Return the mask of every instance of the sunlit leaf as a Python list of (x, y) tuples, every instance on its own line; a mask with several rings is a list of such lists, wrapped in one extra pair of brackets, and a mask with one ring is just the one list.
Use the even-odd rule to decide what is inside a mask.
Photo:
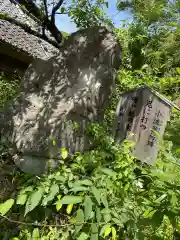
[[(105, 232), (106, 232), (106, 236), (107, 236), (109, 235), (111, 231), (111, 225), (109, 224), (104, 225), (101, 229), (100, 234), (100, 236), (105, 236)], [(109, 234), (108, 233), (109, 231)], [(107, 234), (108, 234), (108, 235), (107, 235)]]
[(85, 233), (83, 231), (77, 239), (80, 240), (84, 240), (88, 239), (89, 236)]
[(34, 208), (38, 206), (41, 200), (44, 193), (44, 188), (40, 187), (42, 188), (40, 188), (37, 190), (31, 193), (31, 194), (28, 198), (27, 203), (26, 201), (25, 211), (25, 215), (27, 215), (27, 213), (31, 212)]
[(27, 198), (27, 194), (22, 194), (18, 195), (16, 202), (18, 205), (24, 205), (26, 202)]
[(61, 209), (62, 205), (62, 203), (58, 202), (56, 204), (56, 210), (59, 211)]
[(145, 211), (143, 215), (145, 218), (149, 218), (153, 216), (153, 215), (156, 210), (153, 209), (155, 208), (149, 207), (145, 210)]
[(108, 226), (108, 228), (107, 226), (104, 232), (104, 236), (106, 239), (107, 235), (108, 237), (111, 232), (111, 227)]
[(67, 214), (70, 214), (72, 210), (73, 206), (73, 204), (68, 204), (67, 208), (66, 209)]
[(178, 73), (179, 75), (180, 73), (180, 68), (178, 66), (176, 69)]
[(23, 189), (21, 193), (30, 192), (32, 192), (34, 188), (31, 186), (26, 187), (25, 189)]
[(8, 199), (8, 200), (1, 204), (0, 205), (0, 214), (3, 216), (11, 209), (14, 203), (14, 199)]
[(130, 185), (128, 182), (124, 187), (124, 190), (125, 192), (129, 189)]
[(65, 196), (59, 201), (63, 204), (76, 204), (82, 202), (82, 197), (78, 196), (74, 196), (68, 195), (66, 196)]
[(49, 137), (53, 144), (53, 146), (56, 146), (56, 141), (54, 137), (52, 136)]
[(107, 175), (113, 177), (115, 177), (116, 176), (116, 172), (115, 172), (112, 170), (108, 168), (102, 168), (101, 171)]
[(38, 227), (37, 229), (36, 227), (33, 231), (32, 235), (32, 239), (39, 240), (40, 240), (40, 235)]
[(111, 229), (112, 235), (112, 240), (116, 240), (116, 230), (113, 226)]
[(48, 202), (52, 201), (56, 195), (59, 191), (59, 186), (57, 184), (53, 184), (50, 188), (49, 193), (45, 196), (43, 200), (42, 205), (45, 206), (49, 203)]
[(58, 176), (53, 177), (58, 181), (63, 182), (65, 182), (65, 178), (62, 176), (57, 175)]
[(159, 203), (167, 197), (167, 194), (162, 194), (158, 199), (157, 198), (155, 202), (158, 203)]
[(71, 188), (70, 191), (75, 192), (86, 191), (89, 189), (87, 187), (81, 186), (78, 186)]
[(61, 156), (64, 160), (65, 159), (68, 157), (68, 151), (64, 148), (62, 148), (61, 151)]

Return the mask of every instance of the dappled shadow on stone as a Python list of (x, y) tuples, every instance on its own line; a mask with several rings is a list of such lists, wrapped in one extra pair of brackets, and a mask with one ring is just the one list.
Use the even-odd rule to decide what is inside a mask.
[[(0, 120), (2, 129), (6, 129), (5, 134), (10, 133), (11, 140), (14, 144), (15, 163), (23, 170), (29, 172), (39, 173), (44, 171), (48, 158), (58, 159), (60, 148), (63, 147), (67, 148), (70, 153), (77, 152), (82, 152), (88, 149), (90, 144), (85, 132), (87, 124), (91, 122), (101, 122), (103, 119), (103, 112), (108, 103), (108, 100), (112, 92), (114, 82), (116, 75), (116, 70), (120, 67), (121, 53), (121, 48), (114, 35), (106, 29), (97, 27), (76, 32), (69, 37), (61, 48), (59, 54), (45, 62), (40, 60), (36, 61), (28, 68), (23, 79), (22, 86), (23, 89), (21, 95), (14, 105), (11, 110), (7, 109), (2, 115)], [(53, 146), (52, 142), (49, 138), (51, 135), (56, 140), (57, 146)], [(31, 157), (36, 155), (36, 158)]]

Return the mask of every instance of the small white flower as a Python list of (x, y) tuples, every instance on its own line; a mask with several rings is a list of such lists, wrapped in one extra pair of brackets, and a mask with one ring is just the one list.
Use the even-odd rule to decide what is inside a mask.
[(142, 189), (143, 187), (143, 183), (141, 181), (137, 181), (139, 182), (136, 182), (136, 185), (137, 187)]

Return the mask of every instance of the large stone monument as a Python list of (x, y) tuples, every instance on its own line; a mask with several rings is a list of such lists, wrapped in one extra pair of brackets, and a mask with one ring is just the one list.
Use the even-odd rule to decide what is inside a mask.
[[(90, 145), (89, 140), (85, 133), (87, 124), (91, 122), (102, 122), (104, 109), (108, 105), (108, 100), (111, 94), (116, 75), (116, 70), (120, 67), (121, 59), (121, 48), (113, 33), (105, 28), (100, 27), (96, 27), (75, 32), (65, 41), (58, 54), (47, 61), (38, 60), (32, 63), (26, 72), (22, 82), (22, 92), (11, 108), (12, 109), (5, 109), (0, 115), (1, 135), (8, 136), (13, 145), (13, 149), (14, 161), (21, 170), (37, 174), (43, 173), (46, 169), (48, 160), (52, 159), (56, 165), (60, 155), (60, 150), (63, 146), (71, 153), (78, 152), (82, 152), (88, 149)], [(51, 135), (56, 141), (56, 146), (52, 144)]]

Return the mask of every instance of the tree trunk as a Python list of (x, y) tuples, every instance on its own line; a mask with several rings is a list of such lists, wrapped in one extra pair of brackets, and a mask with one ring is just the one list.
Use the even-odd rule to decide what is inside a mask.
[[(28, 12), (32, 14), (38, 19), (39, 19), (42, 24), (42, 26), (44, 25), (47, 29), (48, 30), (50, 31), (52, 35), (58, 43), (61, 43), (63, 38), (63, 36), (61, 32), (59, 30), (55, 24), (55, 22), (49, 19), (38, 7), (33, 1), (34, 0), (20, 0), (20, 4), (21, 4), (26, 8)], [(61, 4), (64, 2), (61, 0)]]

